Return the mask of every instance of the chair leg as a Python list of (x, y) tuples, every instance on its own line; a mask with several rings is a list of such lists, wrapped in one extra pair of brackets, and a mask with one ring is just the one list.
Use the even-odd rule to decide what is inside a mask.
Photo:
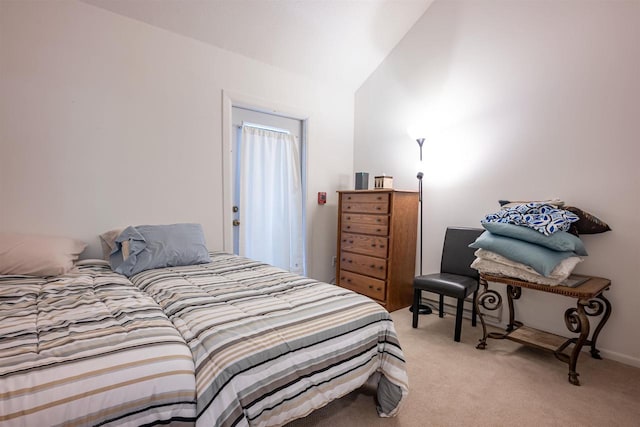
[(464, 307), (464, 298), (459, 298), (457, 301), (456, 315), (455, 330), (454, 339), (456, 342), (460, 342), (461, 329), (462, 319), (462, 315)]
[(421, 298), (421, 290), (419, 289), (414, 289), (414, 294), (412, 308), (412, 326), (413, 328), (417, 328), (418, 324), (419, 306)]
[(477, 312), (475, 302), (477, 297), (478, 291), (476, 290), (473, 295), (472, 306), (472, 326), (475, 327), (476, 325)]
[(440, 294), (439, 297), (439, 317), (442, 318), (444, 314), (444, 295)]

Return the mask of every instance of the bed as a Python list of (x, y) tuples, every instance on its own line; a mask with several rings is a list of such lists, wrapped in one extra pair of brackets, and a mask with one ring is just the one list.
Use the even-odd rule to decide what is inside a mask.
[(0, 233), (0, 426), (98, 426), (185, 425), (208, 426), (277, 426), (301, 417), (365, 385), (376, 389), (378, 415), (388, 418), (397, 414), (408, 392), (405, 362), (390, 314), (371, 299), (334, 285), (320, 282), (259, 262), (220, 252), (208, 252), (199, 224), (177, 224), (165, 226), (137, 226), (111, 233), (114, 246), (108, 249), (109, 260), (76, 260), (86, 245), (73, 239)]
[(221, 426), (240, 425), (263, 426), (281, 425), (304, 416), (367, 383), (377, 388), (377, 409), (381, 417), (395, 416), (408, 392), (404, 358), (389, 313), (370, 299), (340, 287), (299, 276), (263, 263), (224, 253), (213, 252), (210, 263), (144, 270), (130, 277), (133, 284), (150, 296), (159, 304), (184, 338), (194, 357), (198, 426)]
[(78, 263), (66, 274), (44, 278), (9, 275), (0, 276), (0, 426), (17, 426), (99, 425), (130, 426), (169, 424), (173, 425), (194, 424), (196, 414), (194, 368), (192, 356), (182, 337), (153, 299), (132, 285), (125, 276), (112, 272), (107, 262)]

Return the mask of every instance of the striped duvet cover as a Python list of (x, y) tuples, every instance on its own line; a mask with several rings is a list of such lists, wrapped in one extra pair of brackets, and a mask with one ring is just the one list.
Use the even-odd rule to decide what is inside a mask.
[(244, 258), (220, 253), (212, 253), (212, 263), (195, 266), (175, 267), (145, 271), (132, 277), (132, 282), (155, 299), (162, 307), (191, 348), (195, 363), (198, 426), (261, 426), (282, 425), (294, 419), (302, 417), (368, 382), (377, 386), (379, 416), (392, 416), (396, 414), (408, 390), (404, 358), (389, 314), (372, 300), (334, 285), (322, 283)]
[(134, 286), (123, 276), (113, 273), (107, 263), (76, 266), (68, 275), (45, 279), (0, 275), (0, 426), (75, 426), (96, 425), (133, 426), (163, 424), (193, 424), (195, 419), (194, 366), (192, 356), (183, 339), (155, 302)]

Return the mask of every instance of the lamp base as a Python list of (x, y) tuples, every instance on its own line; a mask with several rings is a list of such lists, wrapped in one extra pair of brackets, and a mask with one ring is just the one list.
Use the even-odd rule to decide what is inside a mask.
[[(430, 314), (432, 313), (432, 309), (430, 306), (422, 304), (419, 304), (418, 310), (418, 314), (423, 314), (425, 315)], [(413, 306), (410, 306), (409, 309), (412, 313), (413, 311)]]

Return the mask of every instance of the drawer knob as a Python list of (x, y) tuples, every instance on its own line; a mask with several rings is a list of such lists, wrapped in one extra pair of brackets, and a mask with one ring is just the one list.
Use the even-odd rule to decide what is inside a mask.
[(352, 260), (350, 259), (349, 258), (348, 263), (352, 263)]
[(348, 225), (348, 226), (345, 227), (348, 229), (350, 229), (352, 227)]
[(351, 243), (355, 242), (353, 240), (349, 240), (349, 243), (353, 244)]
[(375, 242), (374, 244), (371, 244), (371, 247), (376, 247), (376, 246)]
[(381, 229), (377, 229), (377, 232), (381, 232)]
[(377, 289), (377, 291), (381, 291), (382, 290), (379, 286)]
[(375, 265), (371, 265), (370, 268), (374, 269), (375, 267)]
[(381, 207), (377, 206), (376, 208), (377, 210), (381, 210)]
[(369, 289), (373, 289), (373, 286), (371, 285), (369, 285)]

